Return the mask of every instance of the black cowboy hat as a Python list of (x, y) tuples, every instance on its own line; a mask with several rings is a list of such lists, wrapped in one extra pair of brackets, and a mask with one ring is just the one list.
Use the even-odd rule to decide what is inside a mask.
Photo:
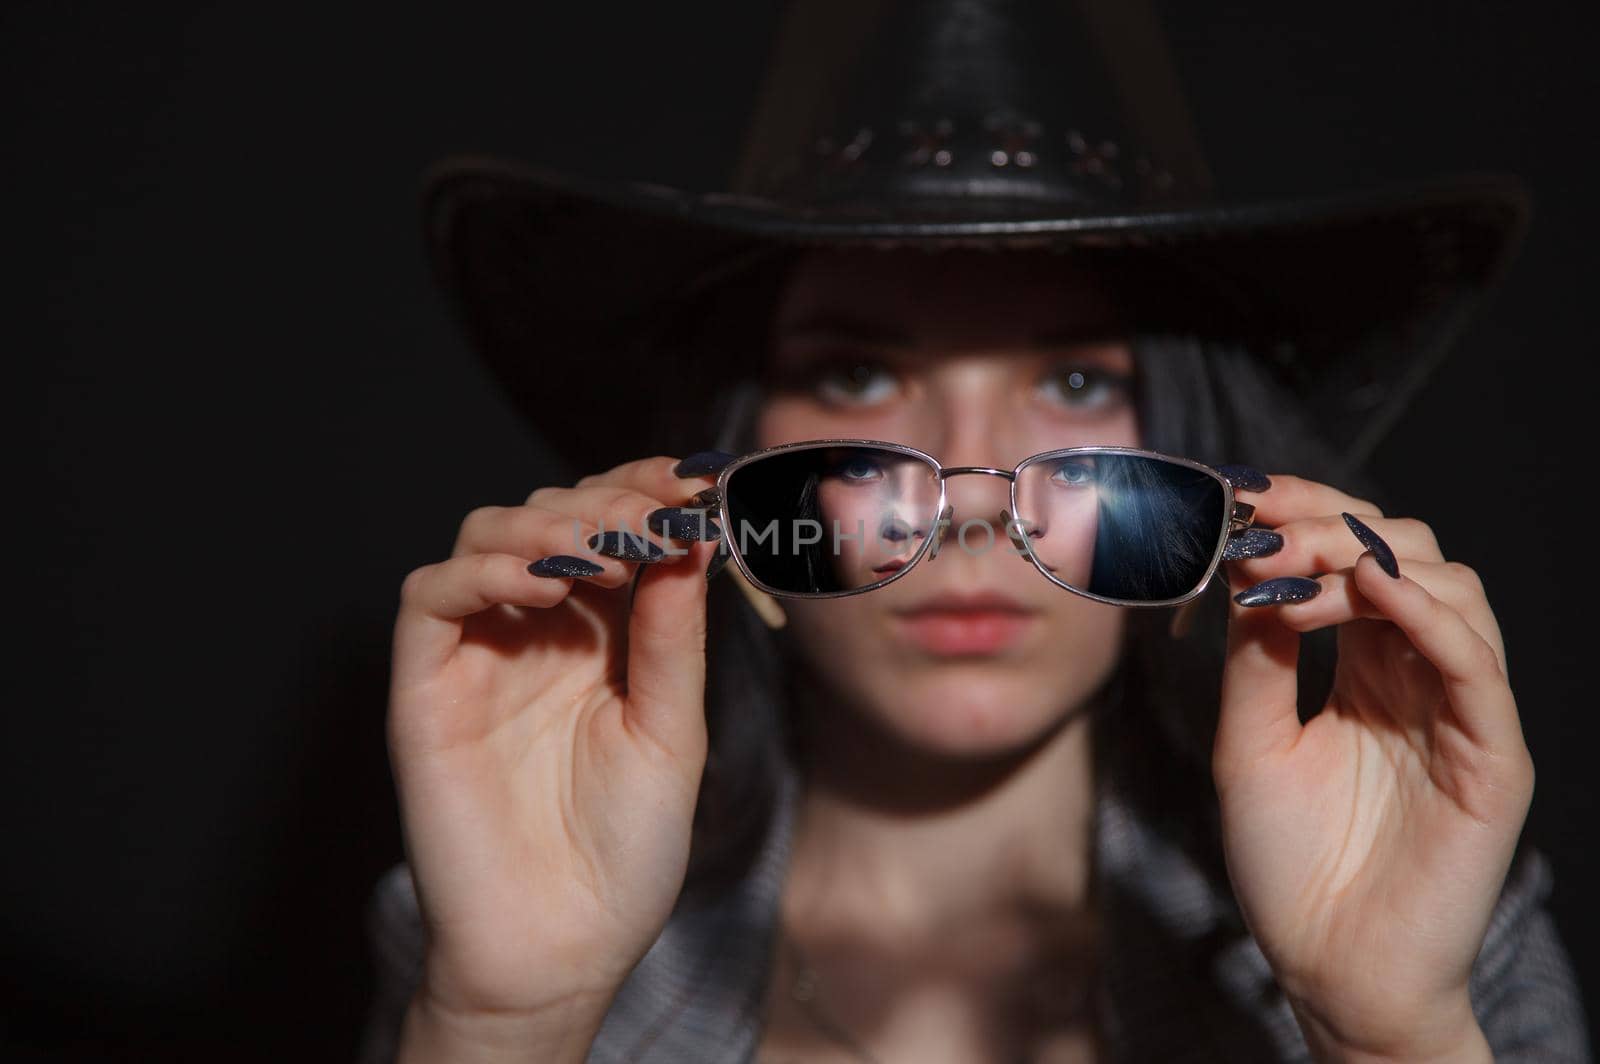
[[(773, 252), (809, 245), (1055, 247), (1123, 263), (1163, 263), (1194, 279), (1187, 321), (1196, 328), (1227, 331), (1271, 361), (1351, 466), (1364, 459), (1503, 272), (1525, 230), (1530, 198), (1517, 178), (1487, 175), (1452, 176), (1363, 192), (1232, 203), (1215, 198), (1158, 26), (1137, 0), (799, 0), (788, 12), (729, 192), (697, 193), (645, 183), (589, 180), (546, 167), (474, 158), (448, 160), (431, 171), (425, 194), (426, 231), (436, 275), (489, 366), (556, 451), (587, 473), (652, 452), (646, 427), (661, 400), (646, 366), (652, 336), (674, 309)], [(556, 357), (631, 383), (606, 402), (606, 430), (596, 430), (591, 408), (547, 397), (538, 381), (542, 362)]]

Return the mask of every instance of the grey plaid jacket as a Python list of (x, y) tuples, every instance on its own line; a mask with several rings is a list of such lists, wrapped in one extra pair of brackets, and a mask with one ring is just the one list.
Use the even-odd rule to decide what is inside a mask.
[[(1097, 862), (1108, 947), (1101, 968), (1099, 1018), (1113, 1059), (1124, 1061), (1302, 1061), (1311, 1059), (1296, 1022), (1253, 938), (1228, 931), (1233, 900), (1218, 895), (1190, 858), (1168, 845), (1120, 803), (1106, 796), (1097, 807)], [(679, 908), (618, 993), (588, 1057), (589, 1064), (628, 1062), (743, 1064), (754, 1060), (761, 1032), (759, 1016), (792, 828), (798, 781), (789, 771), (760, 858), (737, 887), (712, 904)], [(1498, 1061), (1551, 1063), (1591, 1061), (1583, 1011), (1572, 968), (1543, 904), (1552, 883), (1547, 861), (1534, 850), (1525, 849), (1512, 867), (1470, 981), (1473, 1006)], [(362, 1064), (393, 1061), (402, 1016), (420, 974), (425, 936), (407, 867), (399, 864), (379, 881), (368, 916), (379, 981), (362, 1047)]]

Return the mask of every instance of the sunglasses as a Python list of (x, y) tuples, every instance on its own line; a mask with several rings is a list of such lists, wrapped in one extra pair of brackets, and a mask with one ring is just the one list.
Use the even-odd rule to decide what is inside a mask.
[[(715, 486), (697, 494), (689, 504), (719, 515), (723, 546), (747, 581), (770, 596), (830, 599), (884, 588), (942, 549), (980, 553), (999, 549), (1025, 555), (1043, 576), (1069, 592), (1118, 606), (1153, 607), (1181, 605), (1202, 593), (1219, 567), (1229, 534), (1250, 525), (1255, 507), (1235, 501), (1232, 485), (1220, 471), (1191, 460), (1126, 447), (1090, 446), (1052, 450), (1028, 457), (1012, 469), (943, 465), (929, 454), (909, 446), (872, 440), (832, 439), (783, 444), (744, 455), (722, 468)], [(956, 523), (945, 494), (948, 478), (969, 475), (999, 476), (1010, 481), (1010, 511)]]

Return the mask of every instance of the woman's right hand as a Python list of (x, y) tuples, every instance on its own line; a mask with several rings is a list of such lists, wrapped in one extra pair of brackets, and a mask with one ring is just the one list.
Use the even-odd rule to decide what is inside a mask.
[[(715, 478), (676, 476), (674, 458), (656, 457), (625, 464), (566, 488), (540, 488), (521, 506), (480, 508), (463, 520), (451, 558), (413, 570), (404, 582), (393, 642), (388, 735), (408, 857), (429, 939), (423, 984), (414, 1002), (455, 1026), (511, 1027), (561, 1013), (595, 1027), (618, 987), (661, 932), (685, 880), (692, 817), (708, 748), (704, 711), (706, 570), (717, 544), (663, 540), (669, 553), (657, 562), (630, 562), (595, 555), (586, 544), (598, 528), (644, 530), (649, 513), (682, 504)], [(604, 570), (584, 578), (542, 577), (529, 572), (530, 562), (552, 555), (580, 556)]]

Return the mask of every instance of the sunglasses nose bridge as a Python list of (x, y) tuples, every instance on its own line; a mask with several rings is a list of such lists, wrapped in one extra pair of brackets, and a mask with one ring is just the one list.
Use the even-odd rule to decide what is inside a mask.
[(939, 480), (944, 480), (956, 475), (970, 475), (974, 474), (999, 476), (1009, 481), (1014, 479), (1014, 471), (993, 467), (956, 466), (941, 468), (938, 473)]
[[(995, 467), (957, 466), (940, 468), (938, 475), (941, 482), (953, 476), (976, 475), (997, 476), (1008, 482), (1014, 481), (1014, 471)], [(930, 555), (936, 556), (941, 545), (949, 534), (954, 523), (955, 506), (948, 501), (939, 517), (934, 540), (930, 548)], [(1010, 532), (1013, 521), (1010, 505), (1008, 488), (1006, 502), (994, 516), (986, 516), (978, 519), (993, 521), (997, 518), (1000, 527)], [(1013, 542), (1016, 536), (1012, 533)]]

